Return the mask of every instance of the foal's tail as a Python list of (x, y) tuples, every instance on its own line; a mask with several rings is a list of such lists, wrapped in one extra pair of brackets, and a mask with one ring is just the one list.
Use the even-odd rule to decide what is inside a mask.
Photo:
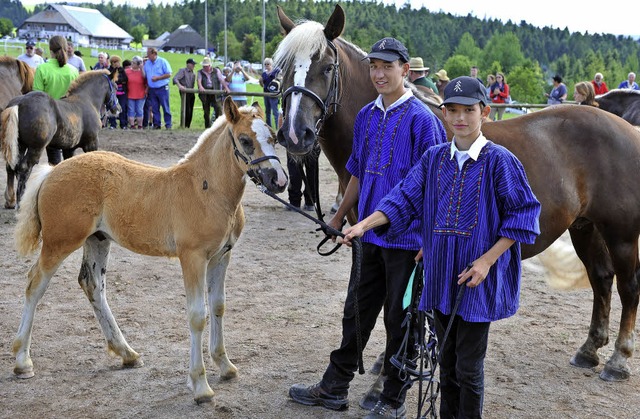
[(35, 252), (40, 242), (41, 225), (38, 208), (38, 197), (41, 186), (44, 181), (52, 171), (53, 167), (49, 165), (36, 165), (33, 170), (27, 182), (25, 192), (21, 200), (17, 216), (17, 222), (14, 234), (16, 249), (21, 256), (25, 256)]
[(544, 251), (537, 256), (545, 271), (545, 278), (548, 285), (553, 288), (565, 290), (587, 288), (590, 286), (588, 276), (584, 265), (577, 255), (572, 245), (564, 241), (560, 238), (553, 243)]
[(2, 146), (2, 153), (7, 164), (14, 170), (19, 161), (18, 131), (18, 106), (12, 106), (1, 112), (0, 119), (0, 142)]

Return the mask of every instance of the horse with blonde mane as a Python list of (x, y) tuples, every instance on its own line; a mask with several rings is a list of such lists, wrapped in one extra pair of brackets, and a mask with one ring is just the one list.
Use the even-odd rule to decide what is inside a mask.
[(207, 303), (211, 313), (209, 351), (223, 378), (236, 377), (237, 369), (228, 359), (223, 338), (223, 317), (225, 309), (225, 277), (232, 249), (244, 227), (244, 214), (241, 201), (248, 177), (275, 193), (281, 193), (287, 186), (287, 177), (275, 153), (274, 131), (264, 123), (264, 113), (257, 105), (238, 108), (230, 97), (224, 101), (224, 115), (200, 136), (196, 144), (179, 163), (169, 168), (160, 168), (129, 160), (115, 153), (100, 151), (82, 154), (64, 161), (57, 166), (39, 165), (29, 181), (18, 215), (15, 237), (19, 253), (25, 255), (35, 251), (41, 240), (40, 254), (29, 271), (23, 314), (12, 348), (17, 361), (13, 372), (20, 378), (29, 378), (35, 375), (30, 353), (31, 334), (36, 308), (54, 274), (65, 258), (77, 249), (84, 248), (78, 281), (90, 302), (107, 341), (108, 350), (121, 358), (123, 367), (139, 367), (143, 365), (140, 355), (129, 346), (118, 326), (106, 299), (106, 272), (111, 243), (115, 242), (136, 253), (152, 256), (177, 257), (182, 267), (187, 303), (187, 314), (191, 340), (188, 382), (197, 403), (210, 402), (214, 394), (207, 380), (203, 356), (202, 337), (207, 321)]

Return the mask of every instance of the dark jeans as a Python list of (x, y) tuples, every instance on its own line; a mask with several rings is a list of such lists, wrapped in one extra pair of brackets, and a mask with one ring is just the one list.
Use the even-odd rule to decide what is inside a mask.
[(153, 113), (153, 124), (154, 128), (161, 128), (161, 120), (160, 107), (162, 107), (165, 125), (168, 129), (172, 127), (172, 117), (169, 104), (169, 87), (167, 86), (156, 88), (149, 88), (148, 92), (148, 101), (150, 101), (150, 107)]
[[(484, 363), (487, 347), (490, 322), (466, 322), (460, 316), (455, 316), (451, 329), (444, 345), (441, 349), (440, 375), (441, 393), (440, 415), (441, 419), (474, 418), (482, 418), (484, 391)], [(438, 342), (443, 342), (445, 333), (450, 317), (435, 310), (435, 323)]]
[[(266, 120), (267, 125), (277, 129), (278, 122), (279, 116), (279, 111), (278, 107), (279, 97), (264, 97)], [(273, 115), (275, 128), (272, 126), (271, 121), (271, 115)]]
[[(318, 168), (318, 155), (316, 155), (315, 150), (307, 156), (305, 156), (303, 162), (297, 162), (287, 151), (287, 167), (289, 174), (288, 196), (290, 204), (296, 207), (300, 207), (303, 195), (305, 205), (314, 205), (315, 200), (312, 192), (311, 185), (317, 185), (316, 175)], [(304, 193), (301, 187), (304, 182)], [(307, 180), (303, 182), (303, 176)]]
[(48, 159), (49, 164), (54, 165), (56, 165), (63, 161), (63, 154), (62, 149), (47, 146), (46, 151)]
[(117, 117), (113, 116), (109, 117), (109, 123), (112, 128), (117, 128), (116, 119), (119, 120), (120, 128), (128, 127), (128, 118), (127, 114), (128, 104), (128, 99), (126, 94), (121, 95), (117, 95), (117, 99), (119, 103), (121, 110)]
[(356, 308), (356, 295), (359, 310), (362, 342), (363, 348), (367, 343), (382, 307), (384, 307), (384, 321), (386, 332), (386, 341), (384, 367), (388, 374), (381, 397), (382, 401), (396, 407), (405, 402), (406, 391), (410, 385), (399, 377), (398, 370), (390, 362), (390, 357), (396, 353), (401, 346), (405, 332), (401, 326), (406, 314), (402, 307), (403, 297), (411, 274), (415, 266), (414, 259), (418, 251), (387, 249), (367, 243), (363, 243), (361, 278), (359, 284), (354, 284), (354, 278), (350, 279), (349, 290), (345, 303), (342, 325), (343, 338), (340, 348), (333, 351), (330, 356), (330, 363), (322, 379), (324, 389), (334, 394), (346, 394), (357, 367), (358, 355), (357, 351)]
[(144, 99), (143, 114), (143, 118), (142, 125), (145, 129), (149, 127), (150, 123), (150, 116), (151, 110), (149, 97), (148, 96)]
[(214, 111), (215, 115), (212, 119), (214, 120), (222, 115), (221, 103), (221, 99), (215, 95), (209, 95), (199, 94), (198, 97), (202, 103), (204, 116), (205, 128), (210, 128), (212, 120), (211, 116), (210, 112), (212, 106)]
[(195, 104), (195, 94), (193, 93), (185, 93), (185, 115), (184, 124), (186, 128), (190, 128), (190, 125), (192, 120), (194, 104)]

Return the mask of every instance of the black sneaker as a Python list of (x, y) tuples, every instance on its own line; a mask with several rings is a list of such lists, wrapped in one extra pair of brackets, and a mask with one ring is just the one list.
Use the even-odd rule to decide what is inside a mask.
[(393, 408), (392, 406), (381, 401), (378, 401), (374, 407), (366, 417), (365, 415), (365, 419), (406, 419), (406, 408), (403, 402), (398, 408)]
[(306, 386), (302, 384), (297, 384), (292, 386), (289, 391), (289, 396), (296, 402), (304, 405), (313, 406), (322, 406), (328, 409), (339, 411), (347, 409), (349, 405), (349, 402), (346, 393), (337, 395), (329, 393), (322, 389), (320, 383), (309, 386)]

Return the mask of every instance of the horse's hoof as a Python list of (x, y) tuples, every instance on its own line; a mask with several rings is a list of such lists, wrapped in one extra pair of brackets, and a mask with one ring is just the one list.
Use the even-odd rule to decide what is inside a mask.
[(599, 359), (596, 354), (595, 359), (594, 357), (588, 356), (580, 352), (578, 352), (571, 358), (570, 363), (572, 365), (581, 368), (593, 368), (599, 365)]
[(197, 405), (199, 405), (205, 403), (211, 403), (213, 400), (213, 392), (212, 390), (211, 394), (201, 396), (194, 398), (195, 401)]
[(144, 362), (143, 362), (142, 358), (138, 358), (130, 361), (123, 361), (122, 367), (127, 369), (140, 368), (144, 366)]
[(15, 367), (13, 373), (14, 371), (15, 376), (20, 379), (27, 379), (31, 378), (35, 375), (34, 372), (33, 367), (25, 368), (21, 368)]
[(15, 209), (15, 203), (13, 204), (5, 202), (4, 207), (6, 209)]
[(631, 374), (629, 369), (625, 367), (621, 369), (612, 367), (606, 364), (604, 368), (600, 374), (600, 378), (605, 381), (616, 382), (625, 381), (629, 379)]

